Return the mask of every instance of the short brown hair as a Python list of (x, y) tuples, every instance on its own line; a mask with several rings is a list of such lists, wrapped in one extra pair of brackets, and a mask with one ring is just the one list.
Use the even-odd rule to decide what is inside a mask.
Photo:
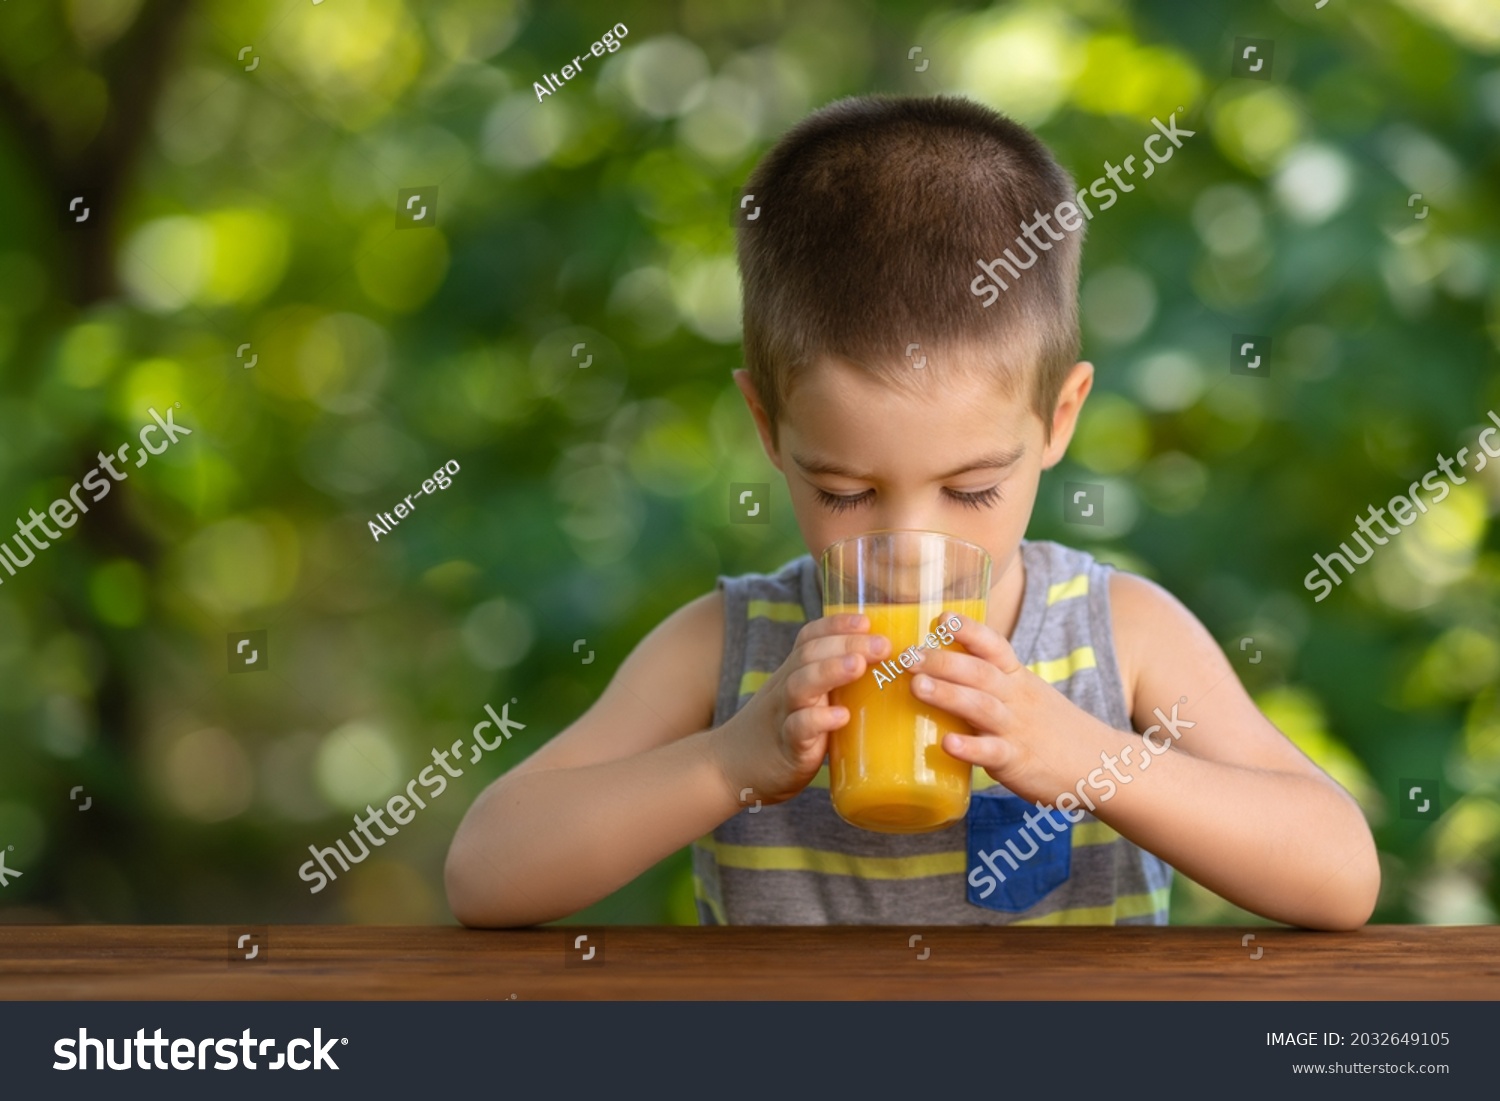
[(842, 99), (814, 112), (785, 134), (757, 165), (743, 190), (761, 210), (738, 221), (737, 249), (743, 287), (743, 338), (746, 367), (774, 427), (797, 374), (825, 356), (838, 356), (894, 383), (912, 379), (908, 345), (920, 343), (923, 355), (975, 342), (996, 350), (995, 365), (1013, 389), (1034, 371), (1030, 399), (1049, 435), (1058, 392), (1079, 351), (1077, 287), (1082, 230), (1067, 233), (987, 307), (970, 287), (986, 262), (1015, 247), (1022, 223), (1075, 198), (1073, 181), (1035, 134), (1001, 114), (964, 98), (865, 96)]

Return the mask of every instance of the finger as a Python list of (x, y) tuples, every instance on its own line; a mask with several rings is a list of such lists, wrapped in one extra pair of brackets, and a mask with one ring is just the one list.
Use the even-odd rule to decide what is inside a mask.
[(833, 689), (853, 682), (865, 674), (867, 667), (866, 659), (860, 654), (845, 654), (802, 666), (792, 673), (786, 683), (788, 710), (798, 710), (818, 704), (821, 698)]
[(929, 654), (919, 660), (920, 671), (935, 679), (968, 686), (994, 696), (1003, 701), (1006, 697), (1007, 679), (992, 662), (979, 656), (953, 650)]
[(919, 673), (912, 680), (911, 691), (916, 698), (965, 721), (977, 731), (994, 732), (1003, 729), (1007, 714), (1002, 704), (990, 693), (965, 685), (960, 685)]
[(798, 645), (829, 635), (867, 633), (870, 629), (869, 617), (861, 614), (839, 614), (819, 618), (808, 622), (798, 633), (796, 641)]
[(994, 734), (984, 734), (966, 735), (951, 733), (942, 738), (941, 748), (957, 760), (991, 770), (1003, 772), (1017, 760), (1017, 750), (1001, 736)]
[(815, 745), (817, 741), (832, 731), (840, 729), (848, 723), (850, 716), (848, 709), (840, 706), (811, 706), (794, 711), (786, 720), (785, 729), (793, 747), (805, 748)]
[(945, 619), (957, 618), (961, 624), (954, 634), (966, 651), (989, 662), (1006, 674), (1018, 672), (1023, 666), (1010, 643), (1006, 638), (985, 623), (963, 614), (949, 612)]
[(856, 633), (824, 636), (799, 645), (794, 652), (794, 665), (805, 665), (828, 658), (854, 653), (870, 658), (880, 659), (891, 653), (891, 642), (885, 635)]

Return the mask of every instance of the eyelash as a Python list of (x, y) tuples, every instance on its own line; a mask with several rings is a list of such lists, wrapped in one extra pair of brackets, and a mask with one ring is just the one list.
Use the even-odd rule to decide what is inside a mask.
[[(968, 508), (979, 509), (991, 506), (1002, 499), (1000, 487), (996, 486), (976, 493), (965, 493), (944, 488), (944, 492), (951, 499)], [(836, 514), (855, 508), (868, 501), (873, 491), (869, 490), (854, 496), (833, 494), (815, 487), (819, 502)]]

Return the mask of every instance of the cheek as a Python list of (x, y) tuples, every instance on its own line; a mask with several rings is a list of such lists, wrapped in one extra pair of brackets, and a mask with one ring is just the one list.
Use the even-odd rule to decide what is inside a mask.
[(798, 529), (809, 552), (816, 558), (832, 543), (864, 533), (875, 526), (869, 519), (868, 510), (855, 509), (848, 512), (836, 514), (820, 503), (809, 488), (801, 492), (791, 488), (791, 504)]
[[(1006, 500), (998, 511), (995, 524), (1009, 531), (1016, 530), (1023, 533), (1034, 513), (1040, 484), (1041, 473), (1040, 467), (1020, 471), (1006, 482), (1005, 489)], [(1055, 486), (1059, 499), (1057, 514), (1062, 515), (1060, 500), (1063, 491), (1060, 480)]]

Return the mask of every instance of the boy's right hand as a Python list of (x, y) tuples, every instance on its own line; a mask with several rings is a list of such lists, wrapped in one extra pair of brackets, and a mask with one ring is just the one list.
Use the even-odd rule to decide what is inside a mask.
[(824, 761), (830, 732), (846, 725), (850, 718), (847, 708), (831, 705), (829, 691), (853, 682), (865, 674), (870, 661), (887, 657), (892, 645), (884, 636), (870, 634), (870, 622), (867, 616), (845, 614), (812, 620), (801, 629), (791, 654), (753, 697), (733, 718), (720, 727), (721, 767), (735, 792), (750, 788), (760, 801), (770, 805), (792, 798), (810, 782)]

